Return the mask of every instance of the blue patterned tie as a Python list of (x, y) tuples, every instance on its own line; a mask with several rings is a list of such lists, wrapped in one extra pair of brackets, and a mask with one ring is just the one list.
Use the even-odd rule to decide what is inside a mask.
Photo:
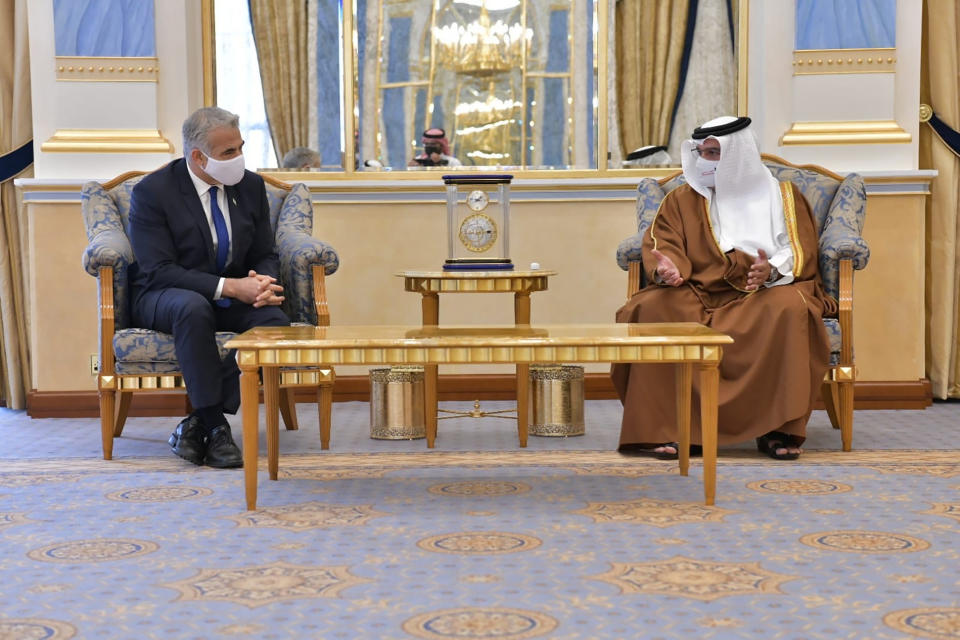
[[(222, 274), (226, 265), (229, 248), (229, 236), (224, 216), (219, 206), (217, 197), (218, 187), (212, 185), (209, 190), (211, 213), (217, 236), (216, 268), (218, 274)], [(214, 302), (220, 307), (224, 308), (230, 306), (230, 300), (222, 298)]]

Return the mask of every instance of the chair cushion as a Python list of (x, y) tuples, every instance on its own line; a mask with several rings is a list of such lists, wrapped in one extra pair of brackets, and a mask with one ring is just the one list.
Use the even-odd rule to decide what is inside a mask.
[(838, 319), (832, 318), (823, 319), (826, 330), (830, 346), (830, 366), (838, 365), (841, 349), (842, 335)]
[[(179, 374), (180, 368), (175, 353), (173, 336), (162, 332), (141, 328), (119, 329), (114, 335), (113, 343), (116, 362), (116, 370), (117, 374), (164, 375)], [(221, 359), (225, 358), (229, 350), (224, 347), (225, 343), (237, 334), (231, 332), (217, 332), (216, 337)]]
[[(132, 375), (171, 375), (180, 373), (179, 363), (176, 358), (173, 336), (162, 332), (140, 328), (118, 330), (115, 334), (113, 342), (117, 374)], [(231, 350), (225, 348), (225, 343), (238, 334), (234, 332), (216, 332), (216, 339), (221, 359), (225, 359)], [(291, 369), (313, 369), (318, 367), (308, 367), (300, 366)], [(295, 326), (311, 326), (301, 323), (291, 323)]]

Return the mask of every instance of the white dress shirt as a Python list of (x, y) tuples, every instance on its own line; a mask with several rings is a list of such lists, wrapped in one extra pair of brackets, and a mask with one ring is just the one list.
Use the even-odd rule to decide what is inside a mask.
[[(214, 253), (216, 253), (219, 245), (217, 231), (212, 216), (209, 189), (213, 186), (218, 186), (217, 201), (224, 218), (231, 246), (228, 247), (227, 260), (228, 265), (232, 256), (232, 228), (227, 195), (223, 184), (210, 185), (199, 177), (192, 170), (188, 161), (187, 164), (188, 172), (195, 187), (210, 229), (213, 245)], [(221, 299), (225, 278), (221, 277), (214, 295), (214, 300)]]

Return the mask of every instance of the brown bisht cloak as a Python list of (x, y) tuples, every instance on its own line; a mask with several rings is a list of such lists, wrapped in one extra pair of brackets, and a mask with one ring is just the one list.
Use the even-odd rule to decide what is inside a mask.
[[(747, 440), (776, 430), (804, 438), (805, 427), (829, 363), (829, 342), (821, 317), (836, 312), (836, 302), (823, 292), (818, 269), (818, 235), (813, 217), (803, 195), (789, 182), (781, 183), (786, 227), (795, 256), (793, 283), (746, 292), (746, 277), (755, 257), (735, 249), (724, 254), (715, 240), (705, 198), (685, 184), (668, 193), (643, 240), (643, 263), (649, 284), (617, 311), (617, 322), (698, 322), (735, 338), (733, 344), (725, 346), (719, 372), (718, 444), (728, 444)], [(673, 375), (665, 375), (663, 365), (639, 364), (614, 364), (610, 375), (624, 407), (620, 444), (673, 442), (678, 439)], [(650, 251), (657, 249), (674, 261), (684, 281), (679, 287), (653, 284), (657, 262)], [(691, 418), (691, 442), (701, 443), (698, 378), (695, 374)]]

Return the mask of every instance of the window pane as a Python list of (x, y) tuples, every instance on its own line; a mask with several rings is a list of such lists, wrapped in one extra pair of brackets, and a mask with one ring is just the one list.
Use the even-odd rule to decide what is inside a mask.
[(278, 167), (265, 112), (261, 82), (249, 13), (248, 0), (215, 0), (217, 102), (219, 106), (239, 115), (241, 133), (245, 141), (244, 152), (246, 167), (251, 170)]

